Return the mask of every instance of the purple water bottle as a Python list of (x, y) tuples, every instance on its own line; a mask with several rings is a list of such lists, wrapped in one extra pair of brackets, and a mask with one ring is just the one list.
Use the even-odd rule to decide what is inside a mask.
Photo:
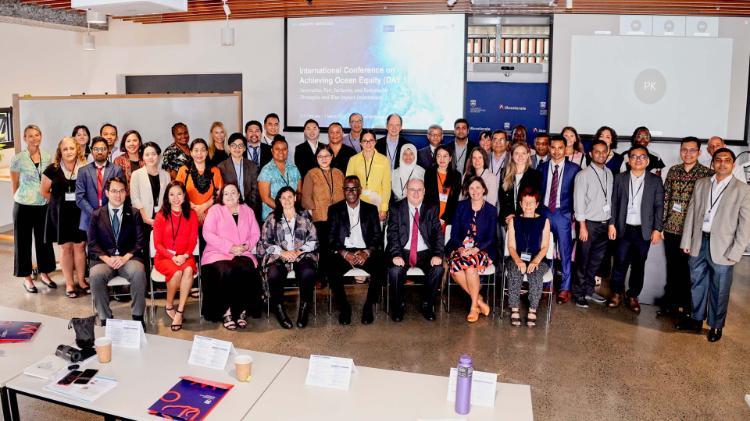
[(456, 397), (455, 400), (455, 410), (457, 414), (465, 415), (469, 413), (470, 409), (471, 389), (473, 370), (472, 358), (467, 353), (460, 356), (457, 368)]

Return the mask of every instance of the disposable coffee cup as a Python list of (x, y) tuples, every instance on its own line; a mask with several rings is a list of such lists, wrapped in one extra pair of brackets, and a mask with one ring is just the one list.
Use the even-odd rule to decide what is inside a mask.
[(237, 355), (234, 359), (237, 380), (244, 382), (250, 381), (252, 369), (252, 364), (253, 360), (250, 355)]
[(102, 363), (108, 363), (111, 361), (112, 351), (112, 342), (111, 338), (107, 337), (100, 337), (95, 340), (95, 347), (99, 362)]

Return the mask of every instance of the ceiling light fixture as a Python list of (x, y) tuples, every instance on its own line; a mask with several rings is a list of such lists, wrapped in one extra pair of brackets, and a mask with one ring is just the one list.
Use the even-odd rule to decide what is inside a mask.
[(231, 11), (228, 4), (228, 0), (223, 0), (223, 9), (225, 14), (226, 22), (226, 27), (221, 29), (221, 46), (233, 46), (235, 38), (234, 28), (229, 26), (229, 18), (231, 14)]
[(107, 15), (104, 13), (98, 12), (87, 8), (86, 13), (86, 19), (87, 23), (92, 24), (107, 24)]
[(95, 51), (96, 49), (95, 42), (95, 38), (93, 34), (91, 34), (90, 29), (90, 25), (91, 24), (87, 23), (87, 31), (83, 36), (83, 49), (86, 51)]

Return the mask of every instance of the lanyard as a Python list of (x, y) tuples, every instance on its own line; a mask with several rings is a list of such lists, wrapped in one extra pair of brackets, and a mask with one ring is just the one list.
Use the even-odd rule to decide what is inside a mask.
[(329, 179), (326, 175), (326, 170), (321, 170), (322, 174), (327, 185), (328, 185), (329, 193), (329, 203), (331, 203), (333, 196), (333, 189), (334, 191), (333, 181), (332, 170), (330, 169), (327, 171), (331, 173), (330, 178), (330, 182), (329, 184)]
[[(401, 192), (403, 197), (405, 188), (403, 179), (401, 176), (400, 170), (399, 172), (399, 179), (401, 187)], [(408, 177), (406, 181), (408, 186), (408, 181), (410, 180), (413, 174), (416, 167), (414, 168), (413, 168)]]
[[(68, 182), (72, 181), (76, 170), (78, 161), (76, 160), (74, 163), (73, 169), (72, 169), (70, 177), (65, 177), (65, 174), (63, 170), (63, 173), (64, 177), (66, 178)], [(72, 192), (71, 191), (70, 183), (66, 183), (68, 184), (68, 192)], [(61, 172), (64, 165), (64, 163), (61, 163)]]
[[(239, 166), (239, 172), (237, 175), (237, 181), (238, 187), (244, 198), (244, 195), (244, 163), (244, 159), (241, 159)], [(232, 160), (233, 168), (234, 166), (234, 161)]]
[(363, 155), (363, 160), (365, 167), (365, 189), (368, 189), (369, 183), (369, 177), (372, 170), (374, 157), (375, 156), (374, 152), (370, 162), (370, 168), (368, 171), (367, 167), (367, 163), (363, 152), (362, 157)]
[[(596, 176), (602, 190), (604, 194), (605, 202), (606, 203), (608, 196), (607, 191), (605, 186), (608, 182), (608, 176), (605, 169), (604, 174), (604, 180), (605, 178), (604, 185), (602, 182), (597, 170), (596, 169), (596, 164), (595, 164), (591, 166)], [(631, 181), (632, 183), (632, 178)]]
[(629, 184), (630, 189), (629, 192), (631, 196), (630, 197), (630, 202), (631, 206), (633, 206), (635, 201), (635, 199), (645, 183), (645, 176), (644, 178), (641, 182), (638, 188), (635, 192), (635, 194), (633, 194), (633, 178), (631, 174), (630, 185)]
[[(295, 249), (294, 244), (294, 230), (287, 219), (286, 216), (282, 215), (282, 218), (286, 226), (289, 231), (289, 233), (292, 238), (292, 242), (291, 246), (293, 251)], [(293, 224), (294, 222), (296, 227), (296, 220), (293, 220)]]
[[(459, 167), (460, 167), (459, 163), (466, 153), (467, 148), (468, 150), (468, 146), (467, 144), (464, 148), (463, 153), (462, 151), (461, 155), (458, 155), (456, 161), (456, 166)], [(458, 148), (456, 144), (455, 149), (457, 149)], [(462, 171), (459, 169), (460, 172), (464, 172)]]
[(712, 180), (712, 186), (710, 194), (710, 202), (711, 204), (708, 213), (712, 213), (713, 209), (718, 202), (725, 191), (728, 187), (730, 183), (727, 183), (718, 195), (715, 201), (713, 198), (714, 187), (714, 183)]
[(495, 172), (494, 167), (494, 158), (491, 157), (490, 162), (491, 170), (495, 176), (498, 176), (500, 172), (502, 169), (502, 164), (503, 160), (501, 159), (498, 163), (498, 167), (497, 172)]
[(179, 233), (182, 220), (182, 212), (180, 212), (180, 213), (178, 221), (177, 229), (175, 232), (173, 221), (173, 217), (174, 213), (170, 210), (170, 223), (172, 230), (172, 246), (175, 250), (174, 250), (176, 254), (176, 238), (177, 238)]
[(445, 185), (445, 181), (447, 178), (447, 173), (441, 177), (440, 171), (436, 172), (438, 181), (438, 186), (439, 190), (443, 192), (443, 194), (447, 194), (448, 193), (448, 189)]
[(27, 151), (29, 155), (29, 158), (33, 165), (34, 165), (35, 171), (38, 175), (39, 182), (40, 181), (41, 181), (42, 172), (41, 168), (42, 164), (42, 156), (40, 151), (39, 154), (39, 163), (34, 162), (30, 152)]
[(356, 150), (356, 148), (352, 140), (352, 138), (350, 134), (349, 136), (349, 140), (348, 138), (351, 147)]
[(391, 152), (390, 145), (386, 139), (386, 150), (392, 169), (395, 165), (395, 161), (398, 149), (398, 143), (394, 149), (394, 152), (392, 156)]
[[(350, 219), (350, 235), (351, 237), (351, 232), (358, 226), (360, 225), (360, 220), (359, 215), (357, 215), (358, 219), (357, 219), (356, 223), (352, 224)], [(349, 207), (348, 212), (350, 212), (351, 208), (350, 209)], [(349, 216), (350, 216), (351, 219), (351, 213)]]
[(284, 181), (286, 186), (290, 186), (290, 182), (289, 177), (286, 176), (287, 170), (286, 165), (284, 171), (285, 174), (281, 174), (281, 171), (278, 169), (278, 165), (276, 165), (277, 171), (278, 171), (280, 176)]

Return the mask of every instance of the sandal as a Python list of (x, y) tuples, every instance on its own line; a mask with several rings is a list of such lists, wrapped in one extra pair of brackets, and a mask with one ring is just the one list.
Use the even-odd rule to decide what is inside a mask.
[(233, 331), (237, 329), (237, 325), (236, 324), (232, 318), (231, 314), (226, 314), (223, 318), (223, 327), (228, 330)]
[(511, 325), (517, 327), (521, 326), (521, 318), (518, 309), (512, 309), (511, 316)]
[(83, 285), (78, 285), (78, 289), (84, 293), (85, 294), (91, 294), (90, 285), (86, 284), (88, 285), (82, 286)]
[(532, 327), (536, 326), (536, 319), (537, 321), (536, 311), (529, 310), (527, 317), (527, 325), (528, 327)]
[(79, 297), (79, 293), (75, 290), (66, 290), (65, 293), (67, 297), (72, 299), (77, 298)]
[(490, 313), (490, 307), (480, 296), (478, 300), (478, 304), (479, 310), (483, 316), (487, 317)]
[(200, 297), (200, 292), (198, 288), (192, 288), (189, 293), (189, 297), (196, 299), (199, 299)]
[(176, 315), (176, 314), (171, 316), (170, 311), (175, 311), (175, 308), (173, 307), (165, 307), (165, 312), (170, 319), (173, 321)]
[[(175, 325), (174, 320), (173, 318), (173, 322), (170, 327), (170, 328), (172, 332), (176, 332), (182, 329), (182, 323), (176, 324)], [(177, 310), (174, 310), (176, 313), (183, 314), (183, 311)], [(176, 319), (176, 314), (175, 317)]]
[(240, 315), (237, 321), (237, 325), (240, 329), (244, 329), (248, 326), (247, 319), (247, 312), (243, 311)]
[(469, 323), (473, 323), (477, 321), (479, 318), (479, 311), (476, 307), (472, 307), (472, 308), (467, 316), (467, 320)]

